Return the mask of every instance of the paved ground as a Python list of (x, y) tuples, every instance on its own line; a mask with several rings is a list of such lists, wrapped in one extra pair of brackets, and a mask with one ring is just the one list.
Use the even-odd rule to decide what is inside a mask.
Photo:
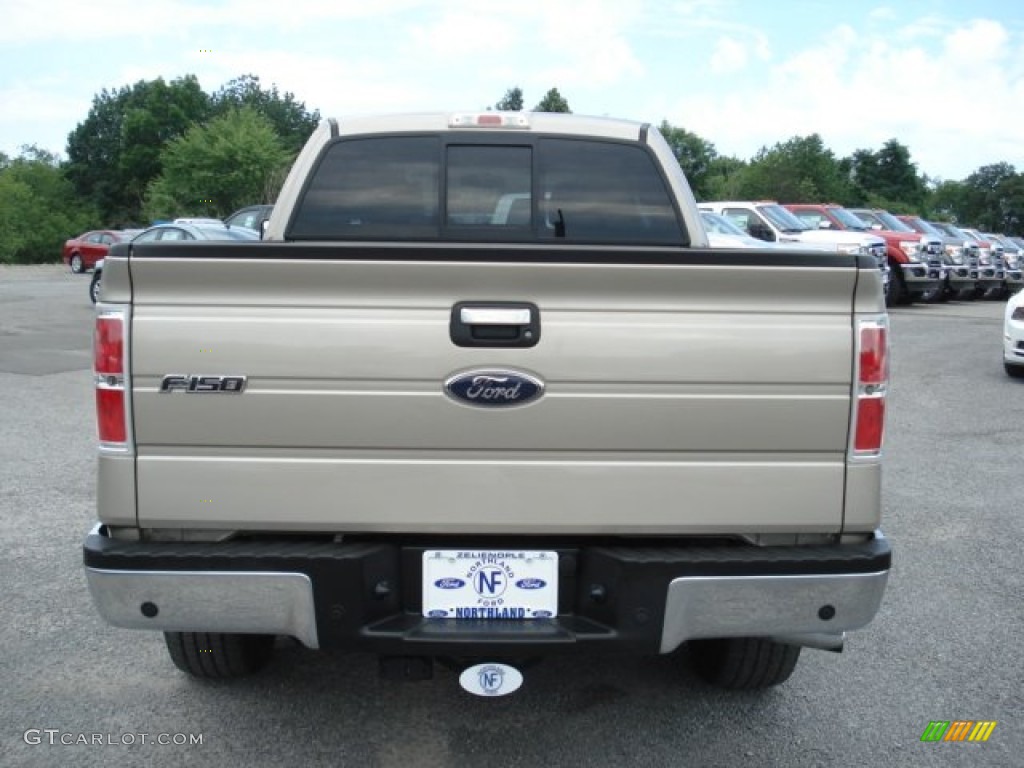
[[(895, 547), (896, 564), (881, 616), (869, 628), (852, 635), (843, 655), (806, 651), (791, 682), (765, 694), (728, 694), (710, 689), (688, 674), (675, 658), (611, 659), (588, 657), (549, 661), (527, 671), (524, 689), (509, 699), (482, 702), (463, 693), (448, 669), (428, 683), (404, 684), (378, 681), (372, 656), (328, 655), (285, 644), (267, 673), (239, 684), (204, 684), (187, 679), (173, 668), (157, 635), (107, 628), (92, 611), (81, 569), (80, 542), (95, 514), (92, 394), (88, 369), (92, 311), (87, 296), (88, 278), (44, 267), (0, 270), (0, 567), (0, 765), (405, 766), (946, 766), (1021, 766), (1024, 749), (1024, 573), (1021, 568), (1024, 534), (1024, 383), (1007, 379), (999, 362), (1001, 303), (911, 307), (893, 312), (894, 365), (884, 489), (886, 530)], [(918, 740), (929, 720), (994, 719), (999, 723), (987, 744), (923, 744)], [(142, 745), (140, 734), (202, 734), (202, 745)], [(82, 733), (136, 744), (60, 746)]]

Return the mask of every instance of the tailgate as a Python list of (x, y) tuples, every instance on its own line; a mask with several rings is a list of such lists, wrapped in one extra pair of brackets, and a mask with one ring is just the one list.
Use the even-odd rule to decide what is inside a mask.
[[(849, 431), (852, 345), (851, 316), (857, 268), (850, 257), (668, 249), (443, 246), (260, 244), (248, 245), (136, 246), (132, 258), (132, 382), (140, 526), (278, 530), (504, 533), (622, 533), (835, 532), (842, 525), (845, 459)], [(540, 335), (536, 345), (519, 348), (456, 346), (451, 335), (452, 308), (457, 303), (531, 303), (539, 314)], [(452, 376), (477, 369), (510, 371), (540, 380), (544, 393), (526, 405), (481, 408), (446, 394), (444, 385)], [(242, 393), (160, 392), (167, 375), (247, 376)]]

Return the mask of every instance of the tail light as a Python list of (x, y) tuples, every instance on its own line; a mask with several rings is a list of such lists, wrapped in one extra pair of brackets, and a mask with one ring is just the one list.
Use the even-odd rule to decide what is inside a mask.
[(880, 454), (884, 435), (885, 408), (889, 377), (888, 321), (886, 315), (857, 321), (856, 350), (856, 362), (851, 430), (851, 456), (855, 458), (874, 458)]
[(101, 450), (129, 451), (129, 428), (127, 386), (126, 336), (125, 332), (126, 312), (114, 310), (100, 310), (96, 320), (94, 338), (94, 367), (98, 436)]

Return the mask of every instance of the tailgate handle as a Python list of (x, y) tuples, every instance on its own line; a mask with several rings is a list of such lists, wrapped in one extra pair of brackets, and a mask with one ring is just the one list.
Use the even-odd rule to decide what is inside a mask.
[(529, 307), (519, 308), (477, 307), (462, 306), (460, 310), (460, 319), (463, 324), (470, 325), (530, 325), (532, 312)]
[(450, 323), (450, 336), (453, 343), (463, 347), (533, 347), (540, 339), (540, 309), (534, 304), (526, 302), (504, 302), (468, 301), (456, 303), (452, 308)]

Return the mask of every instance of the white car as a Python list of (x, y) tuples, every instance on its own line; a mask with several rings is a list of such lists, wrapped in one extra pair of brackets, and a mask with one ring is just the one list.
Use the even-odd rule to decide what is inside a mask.
[(762, 249), (775, 247), (775, 243), (770, 243), (751, 237), (731, 221), (723, 216), (709, 211), (701, 211), (702, 220), (708, 237), (709, 245), (713, 248), (755, 248)]
[(1008, 375), (1015, 378), (1024, 378), (1024, 291), (1019, 291), (1007, 301), (1005, 312), (1003, 348), (1003, 357), (1005, 370)]

